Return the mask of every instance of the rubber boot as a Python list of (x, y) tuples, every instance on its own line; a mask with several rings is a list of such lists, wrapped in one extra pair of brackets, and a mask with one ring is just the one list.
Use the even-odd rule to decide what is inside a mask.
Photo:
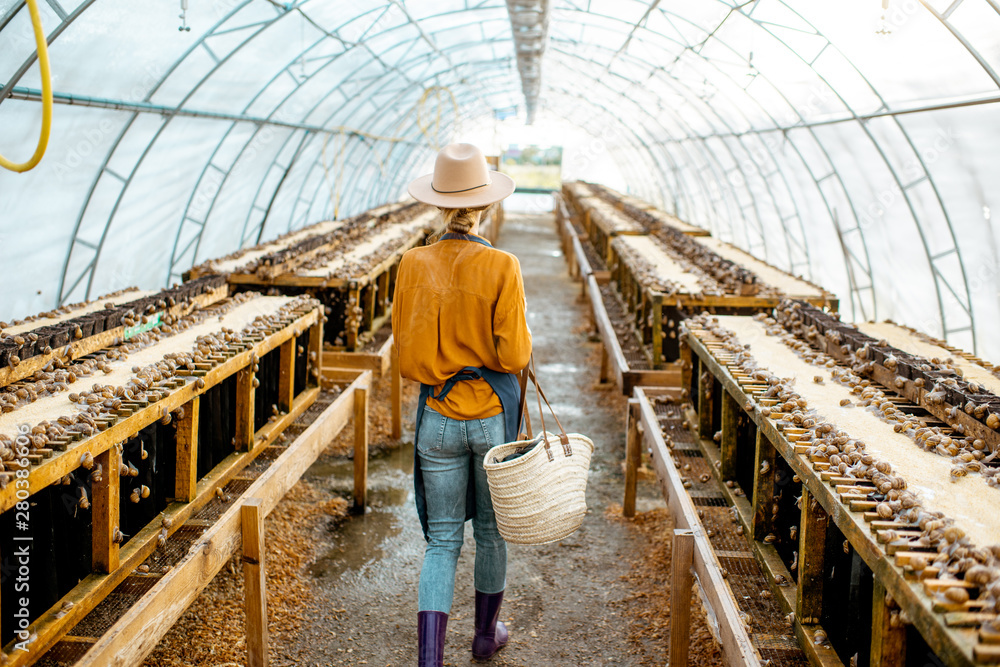
[(419, 611), (418, 616), (418, 667), (443, 667), (443, 655), (448, 617), (446, 613), (434, 611)]
[(476, 591), (475, 596), (475, 633), (472, 645), (473, 658), (477, 661), (485, 661), (490, 659), (508, 642), (508, 632), (504, 623), (498, 620), (504, 593), (503, 591), (495, 594), (487, 594)]

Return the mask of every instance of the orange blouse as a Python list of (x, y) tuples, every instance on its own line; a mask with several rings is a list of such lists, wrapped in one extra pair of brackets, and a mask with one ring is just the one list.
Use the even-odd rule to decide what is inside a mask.
[[(402, 377), (433, 386), (438, 394), (446, 380), (467, 366), (486, 367), (497, 372), (518, 373), (528, 364), (533, 340), (526, 322), (524, 288), (519, 262), (512, 254), (472, 241), (445, 238), (429, 246), (414, 248), (405, 253), (399, 264), (392, 309), (392, 329)], [(457, 382), (442, 402), (428, 398), (427, 405), (444, 416), (458, 420), (481, 419), (501, 413), (502, 407), (499, 399), (484, 379)]]

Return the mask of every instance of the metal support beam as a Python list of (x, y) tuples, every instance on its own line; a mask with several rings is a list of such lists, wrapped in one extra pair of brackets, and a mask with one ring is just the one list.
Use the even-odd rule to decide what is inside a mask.
[(507, 6), (510, 19), (519, 72), (526, 104), (527, 124), (532, 124), (535, 119), (541, 87), (541, 75), (542, 59), (547, 45), (550, 8), (548, 0), (507, 0)]
[[(377, 137), (361, 131), (338, 127), (325, 127), (243, 114), (231, 114), (153, 104), (144, 102), (133, 102), (122, 100), (53, 92), (53, 101), (57, 104), (109, 109), (134, 113), (158, 114), (167, 117), (189, 117), (238, 122), (252, 123), (261, 126), (270, 126), (286, 128), (321, 134), (341, 134), (387, 141), (420, 145), (420, 142), (392, 137)], [(10, 92), (10, 99), (41, 102), (41, 90), (17, 87)]]

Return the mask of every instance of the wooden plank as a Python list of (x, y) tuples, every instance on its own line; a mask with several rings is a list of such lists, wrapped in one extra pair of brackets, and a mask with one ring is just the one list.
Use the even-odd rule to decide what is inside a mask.
[(379, 371), (382, 366), (382, 355), (373, 353), (334, 351), (324, 351), (322, 364), (324, 368), (349, 368), (354, 369)]
[(600, 290), (594, 277), (590, 276), (587, 280), (590, 286), (589, 294), (595, 323), (602, 340), (605, 353), (609, 355), (609, 359), (616, 383), (619, 387), (623, 387), (623, 373), (628, 370), (628, 364), (620, 347), (614, 327), (611, 322), (605, 308)]
[(253, 448), (255, 432), (255, 388), (256, 378), (252, 365), (237, 372), (235, 419), (235, 447), (237, 451), (248, 451)]
[[(142, 602), (129, 609), (78, 663), (76, 667), (99, 667), (140, 664), (204, 588), (229, 560), (241, 542), (241, 505), (235, 503), (199, 539), (197, 549), (193, 549), (155, 584)], [(353, 410), (353, 393), (356, 388), (370, 386), (371, 372), (366, 372), (341, 394), (272, 464), (244, 493), (244, 497), (261, 498), (261, 515), (266, 516), (336, 436), (349, 420)]]
[(637, 476), (641, 458), (640, 438), (637, 415), (638, 404), (637, 399), (629, 399), (626, 414), (626, 442), (623, 517), (631, 518), (635, 516), (637, 483)]
[(818, 624), (822, 613), (822, 596), (827, 524), (829, 518), (827, 513), (820, 503), (815, 501), (807, 487), (803, 485), (801, 499), (801, 518), (799, 528), (799, 552), (796, 618), (803, 624)]
[(323, 348), (323, 321), (319, 320), (309, 330), (308, 348), (307, 379), (306, 386), (319, 386), (321, 379), (321, 371)]
[(198, 438), (200, 417), (200, 396), (196, 396), (184, 406), (184, 416), (177, 420), (176, 433), (176, 466), (174, 500), (180, 502), (189, 502), (194, 499), (197, 491)]
[[(755, 466), (753, 492), (753, 506), (752, 533), (755, 540), (763, 540), (768, 534), (773, 532), (772, 507), (774, 500), (775, 472), (777, 454), (768, 437), (758, 430), (756, 441)], [(728, 392), (722, 392), (728, 396)]]
[(739, 405), (728, 391), (723, 391), (722, 417), (722, 436), (720, 446), (720, 457), (721, 463), (720, 474), (723, 481), (736, 479), (738, 440), (738, 422), (741, 409)]
[(291, 338), (280, 346), (277, 352), (279, 356), (279, 371), (277, 405), (280, 412), (288, 412), (294, 399), (295, 373), (295, 355), (297, 342), (296, 338)]
[(1000, 645), (992, 644), (976, 644), (974, 651), (975, 660), (980, 663), (993, 664), (1000, 663)]
[[(871, 667), (906, 667), (906, 632), (905, 625), (898, 620), (898, 608), (883, 584), (880, 580), (875, 579), (874, 583), (872, 603), (872, 629), (870, 661)], [(893, 618), (894, 611), (897, 616)]]
[(683, 487), (682, 481), (662, 436), (655, 413), (644, 389), (637, 387), (632, 391), (639, 404), (639, 423), (644, 443), (652, 453), (652, 461), (660, 481), (662, 490), (677, 528), (690, 528), (695, 535), (694, 567), (706, 597), (711, 605), (719, 624), (719, 634), (725, 663), (730, 666), (743, 665), (752, 667), (760, 664), (759, 659), (747, 634), (747, 630), (740, 618), (738, 609), (721, 574), (720, 567), (702, 527), (695, 507)]
[(364, 513), (366, 505), (369, 437), (368, 432), (368, 413), (369, 391), (367, 387), (354, 389), (354, 512)]
[(578, 274), (581, 278), (582, 282), (586, 283), (589, 277), (594, 271), (588, 260), (581, 241), (579, 237), (571, 231), (570, 241), (572, 246), (574, 260), (577, 265)]
[(654, 293), (651, 297), (650, 303), (652, 319), (652, 349), (653, 361), (652, 365), (654, 369), (658, 370), (662, 368), (664, 359), (663, 350), (663, 336), (664, 338), (662, 309), (663, 301), (663, 295), (659, 293)]
[(326, 383), (333, 384), (348, 384), (352, 382), (364, 373), (371, 373), (370, 370), (351, 369), (325, 368), (322, 372), (322, 378)]
[(120, 477), (121, 453), (115, 445), (95, 457), (94, 467), (101, 466), (101, 482), (92, 483), (92, 568), (95, 573), (105, 573), (114, 572), (120, 566), (119, 542), (116, 538), (120, 524)]
[(707, 371), (703, 371), (699, 376), (699, 382), (697, 408), (698, 412), (698, 421), (699, 427), (698, 432), (701, 437), (712, 439), (714, 435), (713, 430), (713, 407), (714, 379), (712, 374)]
[(241, 507), (241, 531), (242, 535), (247, 647), (248, 653), (248, 667), (268, 667), (268, 641), (264, 530), (261, 498), (252, 497), (245, 500)]
[(692, 570), (694, 546), (694, 536), (690, 529), (674, 529), (673, 534), (671, 560), (671, 596), (669, 664), (675, 667), (688, 665), (688, 658), (691, 602), (693, 582)]
[(815, 643), (816, 632), (821, 630), (825, 631), (820, 624), (802, 624), (796, 618), (795, 629), (795, 634), (799, 644), (812, 667), (844, 667), (844, 663), (839, 658), (829, 642), (821, 644)]
[(358, 346), (358, 338), (360, 330), (362, 309), (360, 301), (360, 288), (358, 281), (352, 280), (348, 286), (348, 290), (347, 309), (344, 334), (345, 346), (350, 351), (355, 351)]
[(678, 367), (661, 370), (638, 370), (630, 369), (623, 373), (623, 382), (626, 393), (631, 393), (631, 389), (636, 386), (651, 387), (678, 387), (682, 386), (682, 370)]

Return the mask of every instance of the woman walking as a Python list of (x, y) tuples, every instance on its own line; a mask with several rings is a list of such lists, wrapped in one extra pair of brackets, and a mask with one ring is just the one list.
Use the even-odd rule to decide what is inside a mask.
[(439, 151), (433, 172), (410, 183), (409, 192), (417, 200), (440, 208), (448, 231), (435, 244), (409, 250), (400, 261), (392, 309), (392, 327), (401, 376), (422, 383), (416, 418), (415, 492), (417, 509), (427, 543), (418, 590), (418, 651), (420, 667), (442, 666), (447, 620), (452, 606), (457, 562), (463, 542), (465, 521), (472, 519), (475, 539), (475, 632), (472, 644), (473, 659), (488, 660), (507, 643), (508, 632), (498, 617), (506, 584), (507, 546), (497, 529), (483, 463), (484, 455), (492, 446), (517, 439), (519, 427), (519, 389), (516, 375), (529, 363), (532, 339), (526, 321), (523, 281), (518, 260), (477, 235), (481, 219), (493, 205), (513, 193), (515, 184), (507, 175), (489, 171), (480, 149), (468, 144), (452, 144)]

